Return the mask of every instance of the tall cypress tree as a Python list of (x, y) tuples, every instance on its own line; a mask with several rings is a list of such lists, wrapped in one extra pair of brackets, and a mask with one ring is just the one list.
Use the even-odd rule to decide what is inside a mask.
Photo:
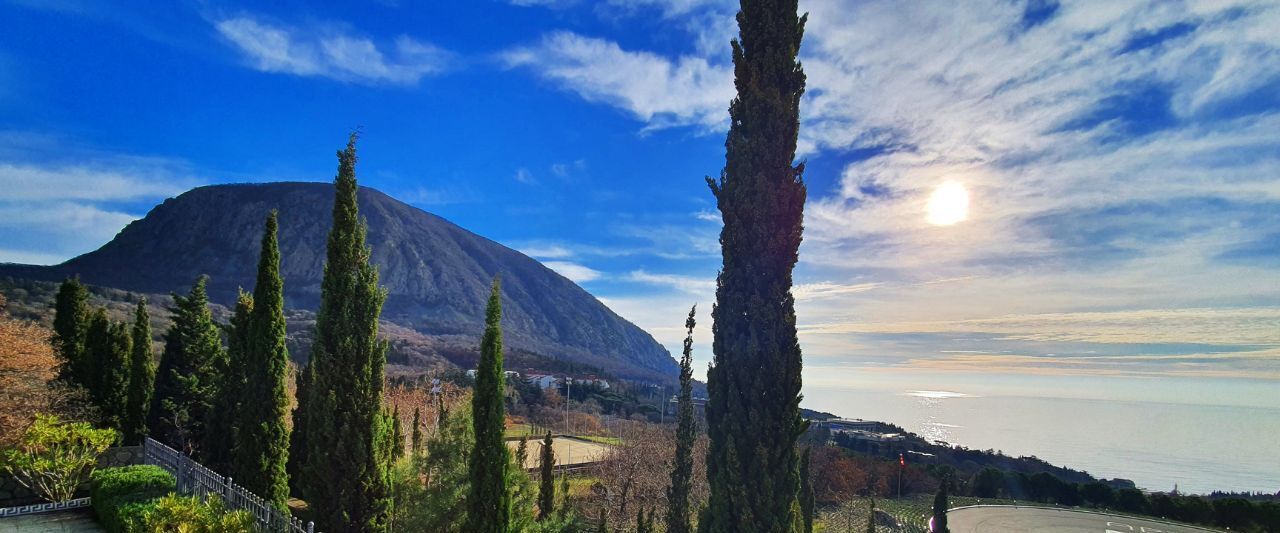
[(326, 531), (339, 532), (385, 531), (389, 526), (391, 502), (388, 438), (391, 427), (381, 404), (387, 343), (377, 337), (379, 316), (387, 293), (378, 286), (378, 273), (370, 258), (371, 252), (365, 242), (367, 227), (358, 214), (355, 168), (357, 135), (353, 132), (345, 149), (338, 152), (339, 166), (335, 182), (333, 224), (328, 239), (326, 262), (310, 365), (315, 367), (306, 408), (306, 495), (311, 509), (315, 510), (318, 524)]
[(800, 464), (800, 475), (801, 491), (799, 497), (799, 501), (801, 508), (803, 523), (803, 533), (812, 533), (814, 528), (815, 496), (810, 475), (810, 455), (811, 449), (807, 446), (801, 455)]
[(391, 457), (398, 459), (404, 456), (404, 437), (402, 425), (399, 412), (398, 405), (395, 405), (392, 415), (392, 434)]
[(423, 434), (421, 430), (420, 409), (419, 407), (415, 406), (413, 418), (413, 426), (411, 434), (411, 452), (413, 457), (418, 457), (422, 454)]
[(947, 521), (948, 500), (947, 495), (947, 488), (948, 480), (944, 477), (940, 483), (939, 490), (935, 497), (932, 512), (933, 510), (932, 532), (937, 533), (949, 533)]
[(131, 333), (131, 349), (129, 363), (129, 383), (123, 427), (124, 442), (129, 445), (139, 445), (146, 434), (146, 420), (152, 397), (155, 378), (155, 369), (152, 350), (152, 335), (148, 310), (145, 297), (136, 304), (135, 318)]
[(278, 226), (277, 212), (273, 210), (266, 219), (255, 288), (247, 342), (244, 353), (244, 368), (238, 372), (244, 376), (242, 401), (238, 412), (233, 452), (235, 477), (239, 484), (282, 509), (286, 508), (289, 491), (286, 468), (289, 440), (285, 419), (289, 407), (285, 381), (288, 371), (288, 357), (284, 311), (283, 281), (280, 275), (280, 254), (277, 237)]
[(90, 400), (100, 411), (100, 416), (104, 421), (110, 417), (111, 413), (101, 412), (103, 406), (102, 397), (102, 390), (103, 376), (98, 370), (98, 363), (107, 356), (103, 353), (109, 350), (111, 327), (111, 323), (104, 308), (97, 308), (88, 315), (87, 325), (85, 329), (81, 359), (77, 373), (86, 377), (84, 385), (88, 392)]
[(678, 396), (678, 407), (676, 437), (676, 447), (671, 474), (671, 484), (668, 490), (668, 504), (666, 518), (666, 531), (674, 533), (682, 533), (691, 531), (691, 514), (690, 495), (692, 483), (693, 455), (693, 447), (697, 437), (692, 400), (692, 359), (693, 331), (695, 324), (696, 305), (691, 308), (685, 324), (687, 332), (683, 347), (683, 353), (680, 364), (680, 390)]
[(129, 353), (131, 349), (131, 341), (128, 330), (122, 325), (111, 322), (108, 318), (105, 309), (99, 308), (92, 316), (86, 335), (84, 357), (90, 361), (94, 372), (90, 388), (91, 398), (98, 408), (101, 421), (105, 426), (116, 429), (122, 428), (127, 411), (127, 405), (129, 378)]
[(553, 445), (553, 439), (549, 430), (543, 441), (540, 457), (540, 489), (538, 501), (538, 521), (544, 520), (552, 516), (554, 505), (554, 497), (555, 493), (553, 472), (555, 459)]
[(214, 403), (226, 364), (226, 356), (221, 344), (220, 332), (210, 313), (206, 288), (207, 276), (200, 276), (187, 296), (174, 295), (173, 324), (166, 335), (166, 341), (156, 376), (154, 396), (148, 414), (149, 435), (161, 442), (205, 460), (202, 448), (206, 430), (205, 421)]
[(803, 165), (793, 166), (799, 123), (799, 103), (805, 87), (805, 74), (796, 59), (801, 43), (805, 18), (797, 15), (797, 0), (741, 0), (738, 16), (740, 38), (732, 42), (737, 97), (730, 104), (731, 125), (726, 142), (726, 164), (719, 180), (707, 179), (723, 218), (721, 237), (723, 266), (717, 280), (716, 304), (713, 309), (714, 363), (708, 372), (707, 418), (710, 447), (708, 456), (709, 506), (700, 528), (712, 532), (744, 531), (779, 532), (797, 528), (799, 480), (795, 442), (805, 427), (799, 413), (801, 383), (801, 352), (796, 335), (792, 275), (802, 234), (802, 218), (806, 192), (802, 179)]
[(240, 421), (240, 411), (246, 390), (246, 374), (250, 366), (248, 355), (253, 306), (253, 296), (240, 289), (234, 311), (226, 331), (228, 340), (226, 369), (222, 376), (214, 406), (206, 421), (207, 429), (204, 442), (206, 466), (238, 478), (239, 473), (234, 464), (233, 450)]
[(504, 381), (501, 318), (500, 281), (494, 278), (486, 311), (486, 326), (481, 340), (480, 355), (472, 400), (472, 410), (475, 439), (474, 450), (470, 457), (469, 470), (471, 485), (467, 502), (469, 511), (467, 531), (478, 533), (504, 532), (508, 530), (510, 515), (510, 496), (506, 483), (509, 458), (504, 439), (505, 420), (504, 405)]
[(60, 358), (59, 378), (72, 383), (88, 388), (88, 379), (92, 374), (85, 368), (84, 347), (85, 339), (90, 317), (88, 306), (88, 292), (84, 285), (76, 278), (67, 278), (60, 286), (55, 300), (54, 343)]

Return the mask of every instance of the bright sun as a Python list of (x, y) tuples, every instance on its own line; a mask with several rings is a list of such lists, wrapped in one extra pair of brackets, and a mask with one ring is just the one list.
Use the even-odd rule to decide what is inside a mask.
[(969, 193), (963, 185), (954, 181), (948, 181), (937, 187), (932, 194), (927, 206), (927, 221), (932, 224), (940, 226), (949, 226), (965, 220), (968, 216), (969, 206)]

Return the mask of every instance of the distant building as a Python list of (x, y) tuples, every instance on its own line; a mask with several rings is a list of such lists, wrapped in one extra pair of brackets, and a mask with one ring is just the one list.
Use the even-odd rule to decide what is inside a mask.
[(828, 429), (834, 441), (854, 450), (875, 455), (893, 455), (905, 451), (907, 442), (906, 436), (900, 433), (883, 431), (884, 425), (875, 421), (867, 421), (859, 419), (831, 419), (818, 422)]
[(530, 374), (524, 377), (524, 379), (527, 383), (538, 385), (541, 389), (550, 389), (558, 386), (561, 380), (555, 376), (542, 374)]

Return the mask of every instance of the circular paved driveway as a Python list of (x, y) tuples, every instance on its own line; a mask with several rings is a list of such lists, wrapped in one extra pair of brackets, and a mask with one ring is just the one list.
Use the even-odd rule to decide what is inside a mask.
[(984, 506), (955, 509), (948, 512), (948, 529), (953, 533), (1019, 533), (1023, 532), (1082, 533), (1203, 533), (1210, 530), (1156, 521), (1078, 511), (1027, 507), (999, 506)]

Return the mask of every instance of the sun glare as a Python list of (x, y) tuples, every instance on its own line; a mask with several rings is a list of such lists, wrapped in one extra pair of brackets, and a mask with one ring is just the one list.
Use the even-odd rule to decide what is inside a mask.
[(927, 221), (931, 224), (941, 226), (949, 226), (967, 219), (969, 210), (969, 193), (963, 185), (954, 181), (948, 181), (937, 187), (932, 194), (927, 206)]

